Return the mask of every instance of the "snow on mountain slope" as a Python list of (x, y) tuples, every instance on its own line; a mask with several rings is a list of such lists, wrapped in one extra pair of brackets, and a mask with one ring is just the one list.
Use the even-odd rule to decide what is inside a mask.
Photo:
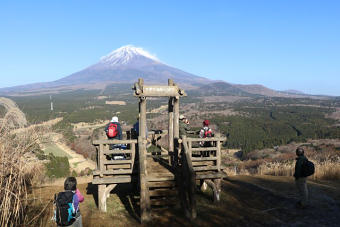
[(133, 46), (131, 45), (126, 45), (128, 46), (123, 46), (113, 51), (107, 55), (102, 57), (100, 60), (100, 63), (111, 65), (111, 66), (116, 65), (125, 65), (129, 63), (136, 58), (143, 57), (148, 58), (154, 61), (159, 62), (159, 60), (154, 56), (142, 48)]

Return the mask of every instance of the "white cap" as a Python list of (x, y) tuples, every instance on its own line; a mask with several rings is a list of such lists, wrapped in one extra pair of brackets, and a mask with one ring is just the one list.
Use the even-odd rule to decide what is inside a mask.
[(116, 116), (112, 117), (111, 123), (112, 122), (118, 122), (118, 118), (119, 117)]
[(185, 119), (185, 116), (184, 115), (180, 115), (179, 118), (180, 120)]

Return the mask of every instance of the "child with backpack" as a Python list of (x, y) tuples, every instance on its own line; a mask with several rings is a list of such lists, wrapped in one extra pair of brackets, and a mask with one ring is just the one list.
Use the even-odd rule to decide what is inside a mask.
[(55, 197), (55, 209), (54, 218), (58, 226), (63, 226), (82, 227), (82, 219), (79, 208), (79, 203), (83, 202), (84, 198), (77, 187), (77, 181), (75, 177), (67, 177), (64, 183), (64, 191), (58, 193)]

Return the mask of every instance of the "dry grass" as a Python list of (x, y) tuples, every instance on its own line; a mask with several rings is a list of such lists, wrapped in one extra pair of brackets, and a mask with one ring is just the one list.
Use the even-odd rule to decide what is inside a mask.
[[(273, 149), (264, 149), (260, 151), (254, 151), (247, 154), (247, 160), (242, 161), (232, 154), (223, 156), (223, 161), (226, 165), (225, 171), (229, 175), (249, 175), (254, 174), (280, 176), (293, 176), (295, 168), (295, 157), (296, 159), (295, 149), (302, 144), (290, 144), (281, 147), (276, 151)], [(339, 140), (317, 140), (303, 145), (306, 152), (306, 157), (315, 164), (315, 174), (310, 177), (310, 179), (321, 180), (331, 180), (336, 181), (340, 180), (340, 147)]]
[(7, 112), (0, 126), (0, 226), (8, 226), (25, 225), (29, 222), (29, 218), (26, 215), (27, 207), (29, 203), (28, 196), (29, 189), (35, 176), (40, 174), (38, 165), (28, 164), (28, 156), (36, 147), (37, 142), (41, 138), (41, 134), (37, 128), (18, 134), (13, 132), (15, 129), (14, 125), (20, 125), (20, 123), (13, 124), (12, 120), (17, 118), (12, 118), (16, 113), (11, 111)]
[[(310, 177), (311, 179), (322, 180), (340, 180), (340, 157), (338, 157), (337, 160), (328, 160), (321, 162), (317, 160), (310, 159), (315, 165), (315, 174)], [(259, 175), (287, 176), (293, 176), (294, 172), (295, 164), (295, 162), (284, 163), (278, 162), (273, 162), (269, 163), (265, 163), (260, 165), (257, 170)]]

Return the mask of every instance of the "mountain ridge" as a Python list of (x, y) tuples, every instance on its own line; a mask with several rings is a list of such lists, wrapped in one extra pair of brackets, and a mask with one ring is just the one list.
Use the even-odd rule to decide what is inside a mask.
[[(168, 65), (162, 62), (155, 56), (146, 51), (142, 48), (130, 45), (126, 45), (119, 48), (100, 58), (98, 62), (79, 71), (51, 82), (36, 83), (5, 88), (0, 88), (0, 94), (3, 95), (45, 93), (52, 93), (80, 89), (103, 89), (107, 86), (114, 83), (135, 83), (139, 78), (143, 78), (146, 83), (151, 84), (166, 84), (169, 78), (172, 79), (183, 88), (188, 89), (208, 89), (210, 86), (203, 87), (207, 85), (217, 83), (213, 89), (217, 89), (217, 93), (221, 94), (250, 96), (257, 95), (275, 97), (305, 97), (309, 95), (296, 91), (288, 90), (283, 92), (277, 91), (258, 84), (250, 85), (233, 84), (222, 81), (222, 82), (195, 75)], [(222, 92), (221, 87), (226, 90)]]

